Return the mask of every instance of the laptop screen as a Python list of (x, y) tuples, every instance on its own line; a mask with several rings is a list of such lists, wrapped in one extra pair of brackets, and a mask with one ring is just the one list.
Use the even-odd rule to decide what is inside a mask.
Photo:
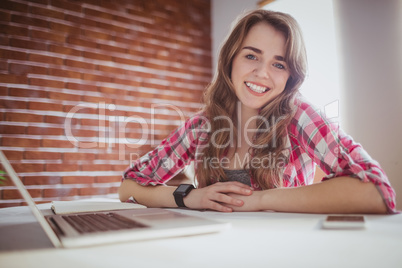
[(14, 170), (6, 157), (0, 149), (0, 159), (1, 163), (5, 170), (15, 185), (25, 201), (26, 201), (30, 209), (51, 241), (55, 247), (63, 247), (60, 241), (46, 220), (43, 215), (37, 207), (34, 201), (22, 182)]

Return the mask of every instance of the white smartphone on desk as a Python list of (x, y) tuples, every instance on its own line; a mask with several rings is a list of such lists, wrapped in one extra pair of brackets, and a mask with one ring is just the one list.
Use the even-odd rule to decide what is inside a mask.
[(326, 229), (361, 229), (365, 228), (365, 220), (364, 216), (356, 215), (329, 215), (323, 222), (323, 228)]

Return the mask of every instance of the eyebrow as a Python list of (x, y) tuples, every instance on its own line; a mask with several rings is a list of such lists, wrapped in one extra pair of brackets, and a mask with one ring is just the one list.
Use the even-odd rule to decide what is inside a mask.
[[(262, 50), (259, 49), (251, 46), (245, 46), (247, 47), (243, 47), (243, 49), (248, 49), (253, 51), (258, 54), (263, 54)], [(282, 61), (285, 62), (285, 60), (283, 56), (276, 55), (274, 56), (276, 60)]]
[(242, 48), (244, 49), (248, 49), (253, 51), (258, 54), (263, 54), (263, 52), (261, 50), (254, 47), (248, 46)]

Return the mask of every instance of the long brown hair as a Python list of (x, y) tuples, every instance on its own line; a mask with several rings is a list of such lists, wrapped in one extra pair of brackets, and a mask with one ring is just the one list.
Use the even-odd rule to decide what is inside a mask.
[[(224, 43), (221, 49), (218, 62), (218, 69), (212, 82), (207, 89), (204, 98), (205, 103), (204, 114), (209, 119), (210, 127), (209, 144), (204, 148), (201, 161), (197, 163), (197, 178), (199, 186), (203, 187), (218, 181), (227, 181), (226, 176), (221, 166), (210, 168), (203, 162), (209, 159), (221, 159), (226, 153), (228, 149), (227, 145), (234, 141), (237, 148), (237, 105), (238, 101), (231, 78), (232, 62), (241, 49), (241, 44), (252, 27), (258, 23), (265, 22), (284, 34), (286, 40), (285, 59), (289, 69), (290, 75), (284, 90), (281, 94), (260, 109), (259, 118), (257, 122), (258, 134), (254, 138), (250, 153), (252, 157), (267, 160), (274, 158), (280, 160), (273, 165), (274, 160), (269, 167), (265, 166), (256, 167), (248, 164), (253, 179), (263, 190), (283, 185), (281, 173), (288, 160), (285, 138), (292, 113), (292, 104), (294, 97), (305, 78), (307, 65), (305, 47), (300, 28), (295, 20), (289, 15), (284, 13), (265, 10), (255, 10), (242, 17), (236, 24)], [(229, 118), (233, 120), (216, 120), (216, 118)], [(235, 129), (231, 133), (222, 129)]]

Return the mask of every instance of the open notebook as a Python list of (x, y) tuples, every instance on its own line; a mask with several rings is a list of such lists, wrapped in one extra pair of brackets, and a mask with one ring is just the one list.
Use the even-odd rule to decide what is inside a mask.
[(39, 222), (41, 226), (55, 247), (78, 247), (137, 240), (155, 239), (160, 238), (203, 234), (208, 233), (216, 232), (229, 228), (230, 224), (187, 215), (174, 211), (157, 208), (145, 208), (137, 206), (135, 208), (90, 212), (50, 215), (45, 218), (34, 202), (32, 198), (8, 161), (2, 151), (0, 151), (0, 160), (5, 170), (16, 186), (24, 199)]

